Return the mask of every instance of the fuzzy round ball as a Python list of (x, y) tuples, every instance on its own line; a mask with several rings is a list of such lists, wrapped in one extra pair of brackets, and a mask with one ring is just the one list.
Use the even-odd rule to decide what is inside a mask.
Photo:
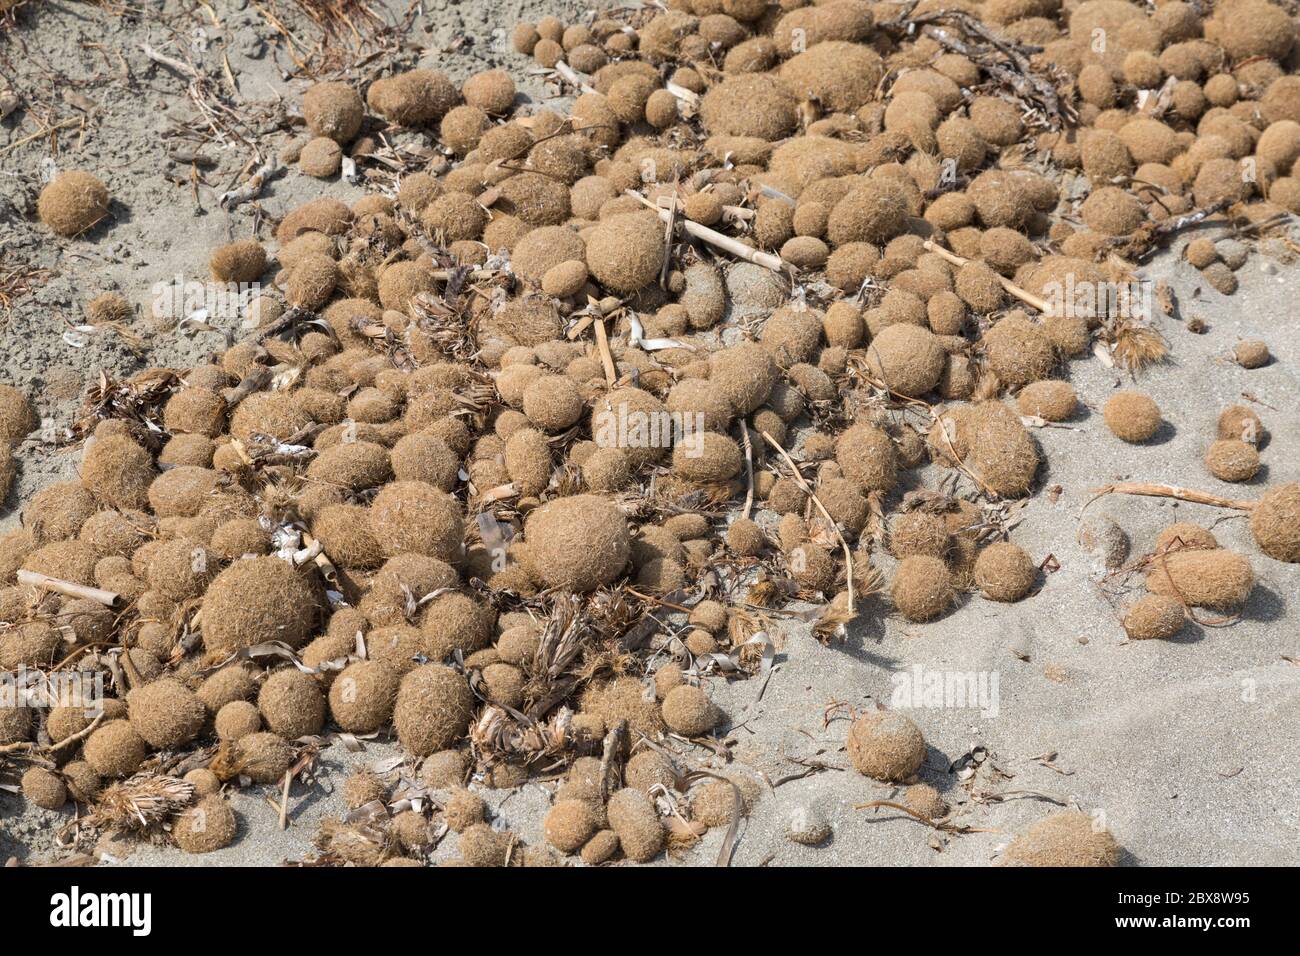
[(1259, 471), (1260, 463), (1259, 455), (1254, 445), (1237, 439), (1219, 439), (1211, 444), (1206, 455), (1206, 468), (1216, 478), (1225, 482), (1243, 482), (1251, 480)]
[(669, 691), (662, 704), (664, 722), (674, 731), (686, 737), (697, 737), (708, 733), (718, 725), (723, 716), (701, 688), (683, 683)]
[(133, 689), (127, 697), (130, 726), (146, 743), (157, 749), (176, 748), (195, 738), (203, 727), (207, 717), (207, 712), (201, 700), (178, 680), (163, 678)]
[(627, 858), (635, 862), (646, 862), (655, 857), (663, 848), (665, 841), (665, 831), (654, 804), (649, 797), (641, 791), (628, 787), (615, 792), (608, 801), (607, 812), (610, 827), (614, 831)]
[(985, 333), (983, 340), (989, 365), (1000, 381), (1012, 386), (1022, 386), (1046, 378), (1056, 363), (1056, 353), (1049, 336), (1043, 327), (1031, 321), (1021, 313), (1013, 313), (997, 323)]
[(1022, 414), (1041, 418), (1050, 422), (1059, 422), (1066, 421), (1074, 415), (1077, 408), (1077, 397), (1073, 386), (1067, 382), (1056, 380), (1042, 380), (1033, 382), (1021, 389), (1016, 398), (1018, 408)]
[(417, 126), (437, 120), (456, 103), (458, 93), (450, 80), (441, 72), (423, 69), (418, 69), (377, 80), (367, 89), (367, 102), (372, 109), (390, 121), (405, 126)]
[(1009, 542), (996, 542), (982, 549), (975, 562), (974, 581), (988, 599), (1001, 602), (1013, 602), (1022, 599), (1032, 587), (1037, 571), (1029, 555), (1020, 547)]
[(934, 335), (927, 329), (901, 321), (886, 327), (872, 340), (867, 352), (866, 363), (870, 371), (890, 390), (906, 397), (918, 397), (934, 389), (942, 376), (945, 365), (945, 354)]
[(1112, 867), (1117, 865), (1121, 857), (1122, 849), (1112, 835), (1090, 815), (1080, 811), (1063, 811), (1053, 813), (1017, 834), (1008, 846), (998, 865), (1040, 867)]
[(457, 500), (439, 489), (420, 481), (395, 481), (383, 487), (372, 503), (370, 510), (370, 530), (389, 556), (410, 552), (451, 561), (462, 551), (463, 519)]
[(107, 188), (96, 176), (81, 170), (69, 170), (58, 175), (41, 192), (38, 202), (38, 214), (43, 223), (59, 236), (74, 237), (85, 233), (107, 216), (110, 198)]
[(219, 794), (211, 794), (204, 797), (194, 806), (183, 811), (177, 818), (172, 828), (172, 836), (178, 846), (187, 853), (205, 853), (224, 848), (233, 842), (238, 828), (237, 818), (227, 802)]
[(1300, 562), (1300, 483), (1292, 482), (1268, 489), (1251, 512), (1249, 522), (1251, 531), (1261, 550), (1274, 559), (1290, 563)]
[(1162, 420), (1160, 409), (1148, 395), (1132, 391), (1121, 391), (1113, 395), (1105, 404), (1103, 414), (1106, 424), (1115, 436), (1129, 443), (1142, 443), (1153, 437), (1160, 427)]
[(561, 375), (541, 375), (524, 389), (523, 400), (523, 410), (530, 420), (540, 428), (551, 433), (560, 432), (576, 423), (583, 413), (584, 404), (577, 385), (571, 378)]
[(1191, 606), (1230, 610), (1243, 604), (1253, 588), (1255, 579), (1249, 559), (1244, 555), (1225, 549), (1197, 549), (1171, 551), (1157, 556), (1147, 573), (1146, 588), (1153, 593), (1173, 597)]
[(1244, 368), (1251, 369), (1258, 368), (1268, 364), (1271, 355), (1266, 343), (1258, 340), (1243, 340), (1234, 345), (1233, 356), (1236, 362)]
[(926, 758), (926, 744), (920, 729), (908, 716), (895, 711), (873, 711), (862, 715), (850, 725), (847, 740), (847, 749), (851, 763), (863, 775), (882, 781), (901, 782), (911, 778), (920, 768)]
[(775, 78), (764, 74), (728, 75), (706, 93), (700, 104), (700, 117), (709, 135), (751, 137), (771, 142), (789, 134), (798, 123), (797, 102), (785, 85)]
[(340, 144), (346, 144), (352, 141), (360, 130), (364, 115), (364, 105), (359, 94), (346, 84), (339, 82), (322, 82), (314, 85), (304, 93), (302, 106), (304, 118), (310, 130), (318, 137), (327, 137)]
[(251, 734), (256, 733), (262, 729), (261, 717), (256, 706), (250, 702), (242, 700), (236, 700), (223, 705), (218, 711), (214, 719), (214, 728), (220, 740), (233, 742)]
[(90, 735), (83, 747), (83, 757), (94, 771), (102, 777), (116, 778), (128, 776), (136, 771), (147, 755), (146, 743), (133, 728), (129, 721), (118, 719), (104, 723)]
[(586, 244), (586, 263), (591, 276), (612, 291), (622, 293), (634, 292), (653, 282), (659, 275), (663, 253), (663, 233), (656, 217), (639, 213), (614, 216), (600, 223), (588, 234)]
[(1180, 601), (1173, 597), (1153, 594), (1141, 598), (1128, 607), (1123, 620), (1123, 626), (1128, 637), (1135, 640), (1166, 639), (1174, 636), (1181, 630), (1185, 622), (1185, 610)]
[(562, 853), (571, 854), (581, 849), (596, 833), (598, 821), (589, 804), (582, 800), (569, 799), (557, 801), (548, 812), (543, 821), (543, 833), (548, 843)]
[(742, 415), (751, 413), (767, 400), (778, 379), (778, 370), (774, 359), (759, 343), (743, 342), (713, 353), (709, 357), (710, 374), (708, 379), (720, 389), (732, 406), (734, 413)]
[(320, 733), (324, 724), (325, 714), (325, 701), (319, 684), (313, 676), (302, 672), (294, 667), (284, 667), (272, 673), (264, 683), (258, 695), (258, 707), (262, 718), (269, 730), (289, 740)]
[(586, 593), (610, 583), (622, 572), (630, 557), (630, 534), (624, 514), (608, 500), (594, 495), (580, 495), (551, 501), (529, 514), (525, 524), (526, 560), (530, 573), (548, 587)]
[(952, 605), (956, 598), (949, 570), (943, 561), (935, 557), (923, 555), (914, 555), (899, 562), (891, 588), (892, 599), (898, 610), (910, 621), (922, 622), (931, 620), (945, 613)]
[(420, 756), (425, 756), (448, 747), (465, 733), (473, 712), (473, 697), (464, 678), (453, 669), (437, 664), (426, 664), (414, 669), (403, 678), (397, 693), (393, 721), (399, 740), (406, 749)]
[(911, 511), (895, 516), (889, 527), (889, 547), (892, 554), (900, 560), (916, 555), (926, 555), (942, 559), (952, 543), (946, 524), (941, 517), (924, 511)]
[(108, 506), (120, 509), (142, 511), (150, 507), (148, 492), (156, 474), (151, 456), (145, 449), (124, 435), (109, 435), (96, 440), (86, 451), (82, 461), (81, 472), (82, 482), (96, 498)]
[(35, 806), (48, 810), (56, 810), (62, 807), (67, 799), (68, 791), (63, 779), (51, 771), (41, 767), (30, 767), (22, 776), (20, 783), (24, 797)]
[(260, 557), (237, 561), (217, 575), (204, 595), (202, 639), (210, 651), (227, 653), (241, 648), (268, 641), (282, 641), (293, 647), (301, 646), (312, 633), (319, 603), (316, 590), (306, 577), (287, 562), (275, 557)]
[(896, 485), (898, 470), (897, 452), (887, 433), (873, 425), (861, 423), (852, 426), (840, 435), (835, 446), (836, 460), (846, 478), (855, 483), (865, 492), (876, 491), (890, 491)]

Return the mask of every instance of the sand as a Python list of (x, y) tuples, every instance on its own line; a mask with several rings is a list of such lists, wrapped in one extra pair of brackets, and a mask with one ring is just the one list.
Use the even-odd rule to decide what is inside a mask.
[[(1088, 516), (1113, 516), (1142, 553), (1162, 527), (1179, 519), (1211, 525), (1222, 544), (1249, 553), (1259, 581), (1240, 618), (1228, 628), (1190, 624), (1172, 641), (1128, 642), (1120, 625), (1123, 597), (1105, 594), (1100, 564), (1075, 541), (1077, 519), (1093, 488), (1120, 479), (1176, 482), (1234, 497), (1258, 495), (1266, 484), (1300, 479), (1300, 321), (1293, 304), (1294, 267), (1259, 255), (1237, 272), (1241, 290), (1229, 299), (1212, 290), (1174, 251), (1148, 265), (1147, 276), (1170, 281), (1182, 304), (1181, 315), (1156, 321), (1172, 345), (1172, 361), (1131, 380), (1093, 359), (1071, 362), (1067, 373), (1084, 406), (1067, 428), (1034, 429), (1046, 463), (1013, 538), (1040, 564), (1050, 557), (1060, 570), (1040, 575), (1033, 597), (1009, 606), (969, 597), (935, 624), (910, 625), (873, 599), (842, 645), (821, 646), (805, 624), (782, 621), (771, 679), (708, 680), (710, 694), (729, 716), (719, 735), (732, 743), (732, 762), (675, 743), (694, 766), (759, 774), (762, 795), (739, 830), (737, 865), (988, 865), (1013, 831), (1053, 809), (1041, 799), (974, 805), (970, 791), (1039, 790), (1103, 813), (1131, 864), (1300, 864), (1300, 802), (1294, 780), (1300, 761), (1299, 568), (1260, 555), (1240, 514), (1159, 499), (1114, 497), (1092, 504)], [(34, 395), (49, 440), (75, 413), (78, 392), (102, 370), (120, 374), (154, 363), (185, 367), (222, 344), (211, 333), (181, 333), (149, 319), (149, 289), (179, 274), (195, 281), (210, 249), (229, 240), (232, 226), (216, 201), (250, 157), (243, 147), (203, 150), (217, 161), (193, 199), (188, 166), (168, 162), (165, 132), (186, 106), (183, 81), (139, 52), (149, 25), (119, 20), (94, 7), (48, 5), (22, 11), (30, 58), (11, 58), (17, 87), (87, 127), (63, 132), (59, 161), (102, 171), (114, 200), (94, 243), (55, 243), (25, 215), (39, 189), (48, 139), (21, 145), (4, 157), (13, 174), (0, 178), (3, 259), (56, 273), (3, 317), (4, 379)], [(891, 703), (893, 680), (916, 669), (997, 675), (997, 714), (956, 707), (912, 709), (930, 747), (919, 777), (937, 788), (966, 824), (997, 832), (945, 836), (891, 810), (854, 809), (866, 800), (901, 798), (902, 787), (874, 783), (849, 769), (843, 746), (850, 709)], [(286, 832), (257, 785), (232, 795), (241, 830), (233, 846), (201, 857), (158, 846), (113, 844), (110, 859), (125, 865), (266, 865), (309, 857), (318, 820), (343, 812), (341, 784), (352, 767), (369, 766), (395, 774), (396, 743), (378, 738), (353, 753), (337, 743), (322, 755), (313, 784), (294, 787)], [(414, 21), (406, 63), (445, 69), (456, 79), (495, 65), (508, 68), (529, 98), (545, 95), (528, 61), (507, 51), (510, 25), (551, 12), (570, 18), (582, 4), (511, 0), (450, 5), (438, 0)], [(224, 49), (244, 97), (282, 113), (296, 111), (303, 83), (281, 79), (288, 60), (255, 10), (241, 2), (214, 4), (229, 44), (205, 17), (168, 14), (183, 36), (202, 25), (209, 45), (201, 60), (216, 76)], [(1247, 392), (1270, 432), (1260, 475), (1242, 487), (1215, 482), (1201, 464), (1220, 409), (1242, 401)], [(66, 855), (51, 840), (70, 813), (39, 811), (0, 787), (0, 860), (45, 861)], [(14, 527), (22, 502), (51, 482), (75, 475), (79, 454), (36, 436), (20, 447), (21, 471), (1, 514), (0, 531)], [(1112, 390), (1137, 386), (1157, 401), (1167, 421), (1152, 443), (1126, 446), (1107, 432), (1099, 411)], [(141, 360), (122, 336), (102, 329), (69, 345), (61, 316), (78, 323), (83, 302), (110, 289), (137, 305)], [(530, 844), (539, 846), (552, 783), (533, 782), (514, 792), (477, 787), (496, 817)], [(314, 181), (291, 169), (268, 188), (263, 202), (277, 214), (323, 193), (353, 202), (363, 191), (344, 180)], [(1267, 341), (1276, 359), (1263, 369), (1244, 370), (1231, 361), (1231, 347), (1242, 337)], [(825, 819), (833, 836), (816, 848), (794, 843), (785, 834), (795, 814)], [(658, 863), (712, 865), (724, 835), (715, 828), (694, 849)], [(84, 103), (64, 102), (38, 64), (58, 62)], [(12, 117), (0, 123), (0, 150), (34, 131)], [(945, 471), (931, 466), (908, 475), (909, 487), (932, 486)], [(270, 120), (263, 133), (277, 148), (290, 137)], [(431, 854), (434, 862), (457, 856), (450, 836)], [(962, 774), (971, 753), (986, 756), (972, 777)], [(1203, 336), (1183, 328), (1192, 316), (1209, 325)], [(108, 56), (80, 47), (87, 40), (104, 43)], [(117, 52), (126, 58), (133, 85), (123, 80)], [(391, 17), (405, 4), (375, 3)], [(245, 236), (248, 223), (239, 215), (232, 231)], [(1220, 236), (1215, 226), (1188, 235)]]

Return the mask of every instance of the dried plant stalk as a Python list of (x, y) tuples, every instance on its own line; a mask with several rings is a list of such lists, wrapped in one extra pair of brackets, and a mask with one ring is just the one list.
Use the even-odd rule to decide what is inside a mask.
[[(1050, 304), (1044, 299), (1016, 285), (1007, 278), (999, 276), (999, 280), (1005, 291), (1044, 314), (1050, 313), (1051, 309)], [(923, 247), (927, 250), (932, 252), (954, 265), (961, 266), (966, 264), (972, 260), (963, 258), (939, 246), (931, 240), (924, 240)]]
[(1258, 502), (1251, 500), (1231, 499), (1208, 493), (1166, 484), (1138, 482), (1123, 482), (1109, 485), (1094, 490), (1094, 496), (1088, 504), (1108, 494), (1122, 494), (1173, 498), (1187, 502), (1250, 512)]

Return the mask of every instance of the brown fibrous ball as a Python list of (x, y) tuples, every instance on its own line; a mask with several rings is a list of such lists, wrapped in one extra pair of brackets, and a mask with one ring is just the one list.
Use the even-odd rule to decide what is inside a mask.
[(1123, 626), (1128, 637), (1135, 640), (1158, 639), (1167, 639), (1176, 635), (1184, 626), (1186, 613), (1182, 603), (1173, 597), (1154, 594), (1142, 597), (1127, 608), (1123, 621)]
[(856, 770), (866, 776), (883, 781), (902, 782), (912, 777), (926, 760), (926, 744), (921, 731), (909, 717), (896, 711), (871, 711), (857, 718), (850, 726), (847, 741), (847, 749), (850, 760)]
[(899, 563), (891, 588), (891, 593), (895, 606), (908, 620), (920, 622), (931, 620), (943, 614), (953, 605), (956, 597), (948, 568), (940, 558), (924, 555), (915, 555), (906, 558)]
[(1132, 443), (1145, 442), (1154, 436), (1159, 429), (1162, 421), (1161, 413), (1155, 402), (1147, 395), (1133, 391), (1121, 391), (1113, 395), (1106, 403), (1103, 410), (1104, 419), (1111, 432), (1124, 441)]
[(1081, 811), (1068, 810), (1053, 813), (1017, 834), (1007, 847), (998, 865), (1041, 867), (1112, 867), (1118, 865), (1123, 850), (1108, 830), (1098, 824), (1094, 817)]
[(104, 184), (96, 176), (81, 170), (70, 170), (60, 174), (43, 189), (38, 200), (38, 213), (42, 222), (59, 236), (76, 237), (90, 230), (109, 214), (109, 194)]
[(1300, 483), (1291, 482), (1267, 490), (1250, 514), (1250, 528), (1256, 542), (1264, 553), (1277, 560), (1290, 563), (1300, 562)]
[(1036, 573), (1036, 568), (1028, 554), (1020, 547), (1009, 542), (995, 542), (982, 549), (974, 563), (974, 581), (988, 599), (1003, 602), (1013, 602), (1022, 599), (1032, 588)]

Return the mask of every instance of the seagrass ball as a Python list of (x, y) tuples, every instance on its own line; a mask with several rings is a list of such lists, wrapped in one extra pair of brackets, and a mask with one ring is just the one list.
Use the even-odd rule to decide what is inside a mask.
[(1134, 640), (1167, 639), (1176, 635), (1182, 628), (1185, 622), (1185, 611), (1181, 601), (1171, 596), (1152, 594), (1140, 598), (1127, 608), (1123, 621), (1123, 627), (1129, 638)]
[(1249, 559), (1245, 555), (1226, 549), (1205, 549), (1197, 548), (1172, 551), (1159, 555), (1149, 568), (1145, 582), (1148, 590), (1155, 594), (1174, 597), (1189, 605), (1229, 611), (1244, 603), (1254, 586), (1255, 578)]
[(1105, 404), (1103, 414), (1106, 424), (1115, 436), (1128, 443), (1142, 443), (1153, 437), (1159, 429), (1162, 421), (1160, 409), (1150, 397), (1142, 393), (1127, 390), (1115, 393)]
[(395, 481), (383, 487), (372, 503), (370, 510), (370, 530), (389, 556), (410, 552), (450, 561), (457, 557), (462, 548), (463, 518), (456, 499), (435, 487), (420, 481)]
[(909, 621), (922, 622), (931, 620), (946, 612), (956, 600), (950, 572), (944, 562), (940, 558), (924, 555), (915, 555), (906, 558), (899, 563), (891, 588), (891, 594), (896, 607)]
[(319, 684), (312, 675), (306, 674), (294, 667), (284, 667), (272, 673), (264, 683), (258, 695), (258, 708), (267, 729), (289, 740), (320, 733), (324, 723), (326, 704)]
[(114, 778), (128, 776), (136, 771), (147, 755), (147, 746), (128, 720), (117, 719), (105, 722), (87, 738), (83, 747), (83, 757), (94, 771), (102, 777)]
[(394, 725), (403, 747), (419, 756), (425, 756), (448, 747), (465, 733), (472, 715), (473, 697), (464, 678), (453, 669), (437, 664), (427, 664), (415, 668), (402, 679), (397, 694), (394, 712)]
[(329, 710), (334, 722), (351, 734), (373, 734), (393, 718), (393, 709), (398, 695), (399, 673), (382, 661), (356, 661), (343, 669), (329, 688)]
[(235, 745), (235, 757), (241, 774), (248, 776), (254, 782), (263, 784), (280, 783), (298, 755), (290, 743), (278, 735), (268, 731), (259, 731), (240, 738)]
[(655, 857), (663, 848), (665, 841), (665, 831), (653, 802), (646, 794), (629, 786), (618, 791), (611, 796), (607, 808), (610, 827), (617, 836), (623, 851), (627, 858), (635, 862), (647, 862)]
[(851, 763), (858, 772), (878, 780), (893, 782), (905, 781), (915, 775), (925, 761), (927, 745), (919, 728), (908, 716), (896, 711), (871, 711), (857, 718), (850, 726), (846, 745)]
[(207, 717), (207, 712), (201, 700), (178, 680), (163, 678), (133, 689), (127, 697), (129, 718), (132, 729), (148, 744), (157, 749), (176, 748), (194, 739), (202, 729)]
[(1009, 542), (996, 542), (984, 548), (976, 559), (974, 569), (974, 581), (984, 595), (991, 600), (1002, 602), (1015, 602), (1026, 596), (1032, 587), (1036, 574), (1036, 569), (1031, 558), (1022, 548)]
[(1076, 810), (1054, 812), (1013, 837), (998, 865), (1040, 867), (1114, 867), (1120, 860), (1123, 850), (1113, 836), (1090, 815)]
[(312, 631), (320, 603), (317, 591), (304, 575), (287, 562), (275, 557), (259, 557), (235, 562), (216, 576), (204, 595), (202, 632), (205, 646), (211, 651), (228, 653), (237, 649), (269, 641), (281, 641), (293, 647), (302, 646)]
[(1267, 555), (1277, 560), (1290, 563), (1300, 562), (1300, 483), (1290, 482), (1267, 490), (1251, 512), (1249, 522), (1251, 531), (1261, 550)]
[(38, 214), (42, 222), (58, 235), (66, 237), (80, 236), (91, 229), (108, 215), (110, 198), (107, 188), (97, 177), (83, 170), (69, 170), (58, 175), (42, 191), (38, 200)]
[(68, 791), (63, 779), (55, 773), (42, 767), (30, 767), (21, 777), (20, 784), (23, 795), (32, 805), (48, 810), (56, 810), (61, 808), (67, 800)]
[(1211, 444), (1206, 454), (1206, 468), (1217, 479), (1227, 482), (1243, 482), (1251, 480), (1259, 471), (1260, 463), (1259, 455), (1254, 445), (1237, 439), (1219, 439)]
[(530, 572), (547, 586), (585, 593), (610, 583), (622, 572), (630, 555), (630, 536), (626, 519), (620, 510), (606, 499), (593, 495), (579, 495), (551, 501), (530, 513), (525, 523), (525, 539), (528, 544), (526, 563)]
[(172, 827), (172, 836), (179, 848), (188, 853), (205, 853), (224, 848), (233, 842), (238, 829), (238, 823), (235, 813), (219, 794), (210, 794), (201, 798), (196, 805), (185, 810), (178, 816)]
[(261, 716), (256, 706), (247, 700), (236, 700), (223, 705), (216, 714), (214, 721), (214, 728), (220, 740), (233, 742), (251, 734), (256, 733), (262, 729)]
[(561, 853), (570, 854), (577, 852), (595, 835), (597, 828), (597, 820), (590, 806), (586, 801), (570, 799), (557, 801), (547, 813), (543, 821), (543, 833), (548, 843)]
[(688, 737), (697, 737), (708, 733), (720, 723), (723, 715), (700, 687), (684, 684), (670, 690), (662, 704), (664, 722), (675, 732)]

